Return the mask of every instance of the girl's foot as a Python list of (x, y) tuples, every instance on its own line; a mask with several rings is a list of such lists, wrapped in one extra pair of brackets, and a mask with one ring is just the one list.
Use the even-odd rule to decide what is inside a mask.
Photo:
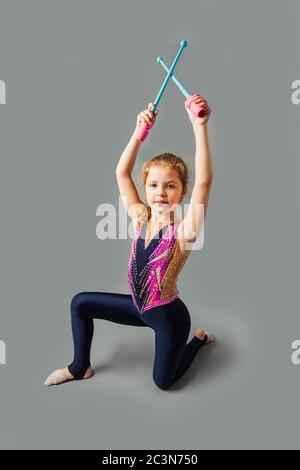
[(211, 334), (200, 328), (198, 328), (197, 330), (196, 328), (195, 336), (202, 340), (206, 337), (204, 336), (207, 335), (207, 340), (205, 344), (209, 343), (210, 342), (215, 340), (215, 336), (212, 334)]
[[(53, 385), (57, 385), (67, 381), (72, 380), (75, 378), (69, 371), (67, 367), (64, 368), (55, 370), (55, 371), (50, 374), (44, 382), (44, 385), (48, 386)], [(94, 371), (92, 369), (90, 365), (89, 367), (86, 371), (83, 377), (83, 379), (87, 379), (93, 376), (94, 375)]]

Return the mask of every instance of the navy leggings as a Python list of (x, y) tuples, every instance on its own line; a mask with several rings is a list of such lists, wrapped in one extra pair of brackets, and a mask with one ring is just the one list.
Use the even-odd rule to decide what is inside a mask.
[(153, 380), (160, 389), (166, 390), (185, 373), (191, 364), (197, 352), (207, 342), (207, 336), (202, 340), (195, 336), (186, 344), (190, 331), (191, 323), (189, 311), (181, 299), (177, 298), (170, 303), (149, 309), (142, 314), (138, 310), (134, 304), (130, 293), (126, 294), (102, 292), (83, 292), (75, 295), (71, 302), (71, 315), (74, 350), (74, 360), (67, 368), (76, 379), (82, 378), (85, 372), (90, 365), (90, 352), (94, 329), (93, 318), (102, 319), (121, 324), (152, 328), (155, 333), (155, 355), (153, 371)]

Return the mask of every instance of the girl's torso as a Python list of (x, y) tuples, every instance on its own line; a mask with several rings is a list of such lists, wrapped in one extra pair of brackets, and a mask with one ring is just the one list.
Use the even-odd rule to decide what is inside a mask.
[(181, 220), (170, 224), (166, 224), (155, 234), (151, 240), (146, 240), (148, 221), (145, 221), (137, 221), (134, 225), (135, 231), (130, 253), (128, 268), (128, 281), (133, 300), (137, 308), (141, 314), (145, 311), (157, 306), (172, 302), (174, 299), (179, 298), (179, 292), (176, 283), (178, 276), (191, 251), (187, 251), (183, 254), (180, 247), (180, 238), (178, 234)]

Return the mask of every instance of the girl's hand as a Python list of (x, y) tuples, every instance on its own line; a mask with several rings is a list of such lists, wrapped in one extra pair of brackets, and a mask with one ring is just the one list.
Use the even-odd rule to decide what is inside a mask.
[(137, 121), (136, 123), (138, 127), (140, 121), (141, 122), (145, 122), (151, 126), (152, 127), (155, 122), (156, 118), (156, 116), (160, 110), (156, 109), (153, 116), (153, 112), (152, 114), (151, 109), (153, 109), (154, 105), (153, 103), (149, 103), (148, 106), (148, 108), (140, 113), (139, 114), (137, 117)]
[(200, 104), (207, 109), (207, 113), (206, 116), (200, 118), (194, 115), (189, 108), (185, 105), (185, 108), (188, 114), (189, 118), (192, 123), (192, 125), (198, 127), (206, 124), (210, 116), (211, 112), (211, 110), (208, 105), (206, 100), (198, 93), (193, 94), (193, 99), (192, 101), (198, 104)]

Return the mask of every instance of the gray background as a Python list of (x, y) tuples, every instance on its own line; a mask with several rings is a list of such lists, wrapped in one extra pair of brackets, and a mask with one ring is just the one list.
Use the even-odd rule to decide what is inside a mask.
[[(0, 107), (1, 169), (0, 175), (1, 233), (1, 303), (0, 338), (7, 344), (7, 365), (1, 365), (0, 446), (7, 449), (184, 449), (299, 448), (299, 401), (300, 367), (291, 364), (291, 341), (300, 338), (299, 292), (299, 107), (291, 103), (291, 82), (300, 78), (299, 43), (299, 2), (222, 0), (173, 1), (22, 1), (8, 0), (0, 3), (0, 78), (7, 84), (7, 104)], [(154, 62), (159, 54), (170, 64), (183, 37), (189, 42), (174, 73), (190, 92), (200, 91), (212, 108), (209, 131), (214, 167), (214, 179), (205, 228), (205, 248), (192, 254), (177, 284), (192, 317), (191, 339), (196, 327), (202, 326), (215, 334), (219, 340), (201, 351), (186, 374), (167, 392), (157, 388), (152, 379), (154, 331), (96, 320), (91, 362), (97, 373), (92, 380), (72, 382), (56, 387), (45, 387), (42, 382), (52, 370), (69, 364), (73, 353), (69, 308), (72, 297), (79, 291), (100, 291), (129, 293), (126, 274), (131, 240), (99, 240), (96, 236), (96, 207), (104, 202), (118, 206), (119, 195), (114, 173), (117, 162), (135, 127), (136, 116), (156, 95), (166, 73)], [(150, 136), (141, 147), (136, 167), (163, 150), (178, 153), (193, 168), (195, 148), (193, 132), (184, 107), (184, 99), (171, 81), (159, 105), (160, 114)]]

